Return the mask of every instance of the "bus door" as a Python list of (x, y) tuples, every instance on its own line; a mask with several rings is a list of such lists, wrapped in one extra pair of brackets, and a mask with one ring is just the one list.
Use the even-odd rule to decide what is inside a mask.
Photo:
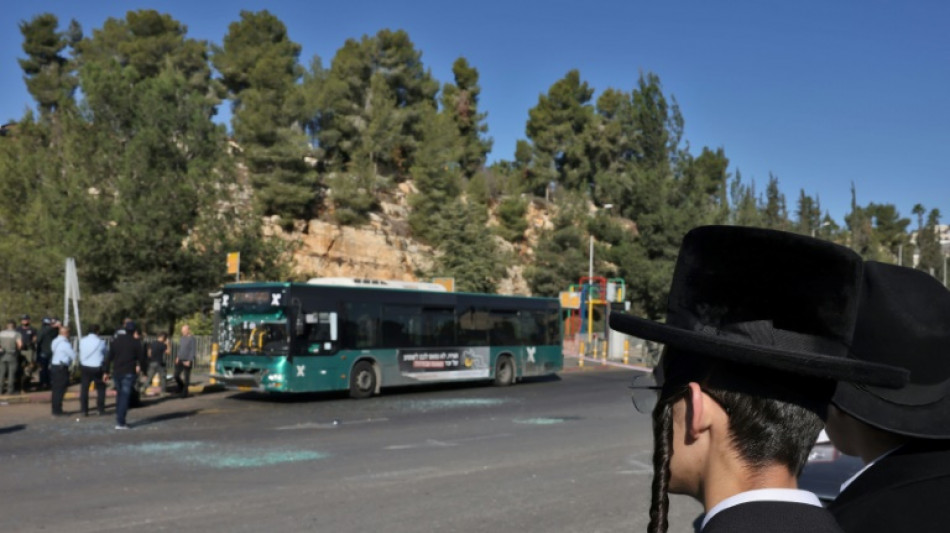
[(288, 370), (288, 381), (293, 384), (293, 389), (299, 390), (318, 391), (345, 388), (346, 381), (340, 378), (341, 370), (338, 356), (340, 335), (338, 313), (334, 311), (298, 311), (295, 315), (294, 326), (295, 342)]

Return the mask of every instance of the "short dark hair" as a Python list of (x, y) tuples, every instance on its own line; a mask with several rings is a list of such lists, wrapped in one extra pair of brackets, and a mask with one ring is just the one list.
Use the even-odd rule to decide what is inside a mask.
[(99, 334), (100, 330), (100, 328), (98, 324), (91, 324), (89, 327), (89, 333), (94, 334)]
[(654, 475), (648, 532), (659, 533), (667, 531), (668, 495), (673, 434), (672, 405), (686, 394), (685, 384), (693, 380), (703, 385), (703, 390), (725, 410), (728, 416), (731, 443), (741, 459), (755, 469), (777, 464), (785, 466), (794, 476), (799, 474), (822, 427), (823, 408), (833, 390), (834, 382), (804, 378), (795, 378), (783, 373), (718, 362), (704, 356), (666, 350), (664, 357), (680, 359), (676, 366), (687, 370), (678, 372), (671, 382), (664, 383), (664, 396), (654, 410)]

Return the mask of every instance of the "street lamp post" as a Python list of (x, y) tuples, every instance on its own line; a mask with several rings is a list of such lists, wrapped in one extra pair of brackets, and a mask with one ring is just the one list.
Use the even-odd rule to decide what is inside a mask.
[[(594, 240), (593, 235), (590, 235), (589, 244), (589, 265), (588, 288), (588, 340), (587, 345), (590, 350), (593, 346), (592, 341), (593, 306), (593, 298), (591, 298), (592, 291), (591, 291), (594, 272), (593, 265), (593, 260)], [(612, 209), (613, 205), (608, 203), (603, 205), (602, 209), (606, 211)], [(582, 359), (585, 354), (581, 354)]]

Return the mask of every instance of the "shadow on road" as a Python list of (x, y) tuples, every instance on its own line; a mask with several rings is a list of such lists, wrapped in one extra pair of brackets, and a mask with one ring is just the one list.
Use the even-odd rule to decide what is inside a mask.
[[(315, 392), (303, 393), (267, 393), (251, 391), (235, 393), (227, 398), (232, 400), (277, 403), (305, 403), (347, 399), (348, 391)], [(383, 388), (381, 396), (397, 396), (422, 392), (441, 391), (455, 391), (491, 387), (491, 383), (483, 381), (465, 381), (467, 382), (441, 383), (389, 387)], [(523, 378), (515, 387), (530, 386), (534, 384), (541, 384), (563, 381), (559, 375), (545, 375), (547, 376), (529, 377)]]
[(133, 424), (136, 427), (144, 426), (167, 421), (194, 416), (200, 412), (197, 408), (192, 410), (172, 412), (154, 416), (138, 420)]
[(23, 424), (14, 425), (5, 427), (0, 427), (0, 435), (12, 433), (24, 430), (28, 427)]

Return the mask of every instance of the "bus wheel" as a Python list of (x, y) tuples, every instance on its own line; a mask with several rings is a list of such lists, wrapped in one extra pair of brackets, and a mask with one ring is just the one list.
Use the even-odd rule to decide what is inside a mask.
[(368, 398), (374, 394), (376, 389), (376, 374), (372, 364), (366, 361), (359, 361), (352, 369), (350, 383), (350, 397), (356, 399)]
[(494, 384), (497, 386), (508, 386), (514, 383), (515, 379), (515, 368), (511, 357), (507, 356), (502, 356), (497, 359), (496, 363)]

